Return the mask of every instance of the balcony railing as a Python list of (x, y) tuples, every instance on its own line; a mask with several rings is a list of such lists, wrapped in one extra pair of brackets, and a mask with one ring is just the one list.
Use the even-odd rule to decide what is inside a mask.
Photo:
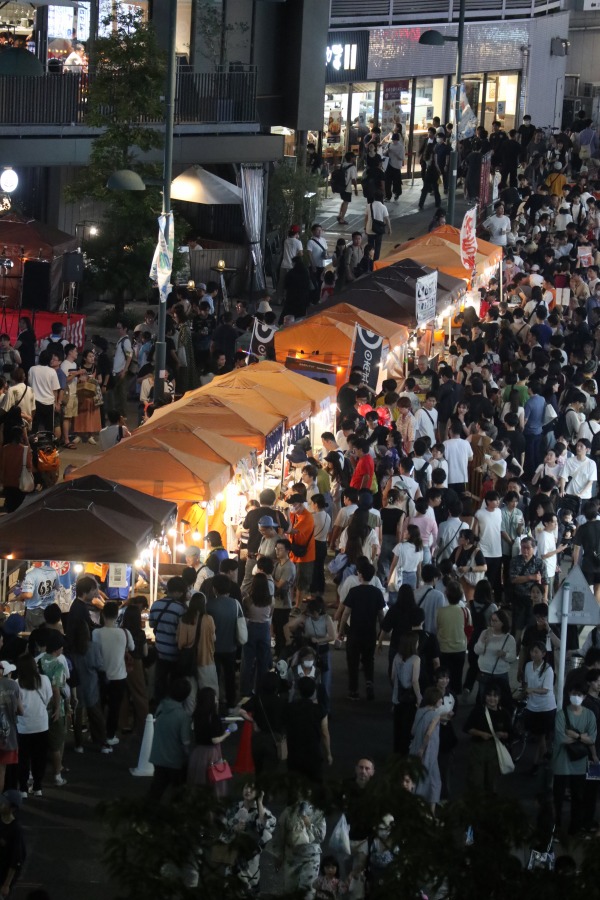
[[(15, 125), (86, 125), (90, 81), (86, 75), (62, 74), (47, 74), (39, 76), (0, 76), (0, 121), (4, 126)], [(207, 73), (178, 72), (175, 108), (175, 124), (253, 123), (257, 121), (256, 108), (256, 68), (252, 66), (236, 66), (236, 70), (219, 70)], [(139, 121), (148, 124), (162, 124), (164, 117), (151, 118), (143, 117)]]
[[(406, 22), (416, 22), (423, 23), (439, 21), (451, 22), (457, 20), (459, 5), (458, 0), (424, 0), (416, 6), (413, 0), (343, 0), (331, 0), (330, 29), (347, 28), (351, 26), (372, 27), (383, 27)], [(562, 9), (564, 5), (563, 0), (466, 0), (466, 19), (501, 19), (517, 17), (533, 17)]]

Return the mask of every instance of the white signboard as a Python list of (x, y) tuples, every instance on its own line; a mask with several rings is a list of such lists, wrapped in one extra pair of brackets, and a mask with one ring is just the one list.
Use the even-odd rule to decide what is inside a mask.
[(435, 270), (429, 274), (421, 277), (416, 280), (416, 322), (418, 327), (422, 326), (433, 320), (436, 315), (438, 272)]
[(569, 583), (570, 593), (568, 615), (568, 623), (580, 625), (596, 625), (600, 623), (600, 610), (592, 590), (579, 566), (573, 566), (549, 605), (549, 623), (554, 624), (561, 622), (564, 584)]
[(109, 564), (109, 571), (108, 580), (111, 588), (125, 588), (129, 587), (129, 580), (127, 576), (127, 564)]

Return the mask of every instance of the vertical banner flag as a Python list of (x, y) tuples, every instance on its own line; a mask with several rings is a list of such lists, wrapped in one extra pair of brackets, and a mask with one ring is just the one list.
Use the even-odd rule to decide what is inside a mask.
[(438, 274), (437, 270), (416, 279), (416, 317), (417, 327), (421, 327), (434, 319), (436, 314)]
[(477, 223), (477, 207), (474, 207), (466, 212), (461, 226), (460, 237), (460, 251), (462, 264), (471, 274), (475, 268), (477, 247), (476, 229)]
[(249, 352), (257, 357), (265, 359), (268, 355), (270, 350), (273, 346), (274, 336), (276, 329), (262, 323), (257, 319), (255, 319), (250, 345)]
[(383, 347), (383, 337), (356, 324), (353, 356), (351, 364), (351, 368), (361, 370), (363, 380), (371, 389), (376, 390), (378, 380)]
[[(158, 241), (155, 251), (150, 272), (150, 279), (158, 284), (160, 302), (165, 304), (169, 293), (172, 270), (174, 243), (174, 224), (173, 213), (161, 214), (158, 219), (159, 228)], [(168, 223), (168, 242), (165, 236), (165, 231)]]

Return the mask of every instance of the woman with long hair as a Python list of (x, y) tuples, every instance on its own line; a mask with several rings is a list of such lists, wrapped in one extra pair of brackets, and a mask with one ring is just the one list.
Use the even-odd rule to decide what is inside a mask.
[(274, 600), (274, 595), (272, 591), (273, 582), (263, 573), (259, 572), (253, 576), (249, 592), (244, 602), (244, 611), (246, 615), (248, 627), (248, 640), (242, 649), (242, 659), (240, 679), (240, 690), (243, 696), (249, 695), (261, 681), (265, 673), (270, 669), (272, 661), (271, 650), (271, 624)]
[[(195, 746), (190, 755), (187, 777), (188, 784), (205, 786), (209, 783), (207, 777), (209, 767), (220, 762), (222, 758), (221, 743), (232, 733), (229, 728), (225, 728), (219, 715), (218, 706), (218, 696), (212, 688), (206, 687), (198, 690), (193, 718)], [(213, 786), (215, 794), (219, 797), (225, 796), (227, 792), (227, 781), (216, 781)]]
[(474, 589), (477, 583), (485, 577), (484, 573), (488, 570), (485, 559), (478, 546), (476, 535), (472, 529), (464, 529), (459, 533), (458, 545), (452, 553), (450, 559), (457, 574), (467, 602), (472, 599), (474, 594)]
[(442, 703), (443, 693), (437, 686), (430, 686), (425, 689), (421, 706), (417, 709), (412, 729), (412, 740), (410, 746), (410, 754), (417, 757), (425, 768), (416, 787), (415, 794), (422, 797), (431, 807), (431, 811), (435, 816), (435, 809), (441, 798), (442, 784), (438, 760), (440, 741), (440, 708)]
[(17, 718), (17, 731), (19, 751), (18, 766), (19, 787), (22, 797), (26, 797), (28, 793), (28, 781), (30, 770), (32, 777), (32, 786), (29, 792), (36, 797), (42, 797), (42, 782), (46, 766), (49, 727), (48, 706), (52, 699), (52, 689), (49, 678), (40, 672), (34, 657), (27, 653), (17, 659), (17, 680), (22, 711)]
[(187, 314), (182, 303), (177, 303), (173, 309), (173, 316), (178, 327), (176, 354), (178, 362), (176, 379), (177, 385), (177, 392), (182, 394), (198, 387), (199, 383), (196, 369), (191, 332)]
[(408, 755), (411, 738), (411, 732), (417, 709), (421, 702), (422, 698), (419, 680), (421, 663), (417, 652), (418, 642), (418, 635), (415, 631), (402, 636), (398, 646), (398, 650), (393, 662), (391, 675), (393, 688), (392, 701), (394, 712), (394, 735), (393, 746), (394, 752), (403, 755)]
[(97, 405), (96, 393), (90, 393), (100, 385), (98, 374), (96, 358), (94, 351), (90, 349), (82, 353), (80, 370), (84, 373), (78, 376), (77, 397), (77, 407), (78, 411), (73, 421), (73, 430), (85, 442), (93, 444), (97, 442), (94, 436), (98, 434), (101, 428), (100, 406)]
[(144, 671), (144, 661), (148, 653), (148, 645), (142, 622), (141, 609), (137, 604), (126, 605), (123, 610), (123, 614), (119, 626), (129, 632), (134, 644), (134, 650), (129, 652), (129, 663), (127, 668), (126, 689), (121, 715), (123, 721), (127, 719), (128, 709), (130, 702), (133, 710), (134, 728), (136, 733), (140, 738), (143, 733), (148, 712), (148, 699), (147, 688)]
[(519, 427), (523, 430), (525, 422), (525, 417), (524, 408), (521, 402), (520, 392), (514, 389), (510, 392), (508, 401), (503, 404), (500, 418), (504, 421), (506, 414), (510, 412), (514, 413), (518, 416), (519, 422)]
[(384, 640), (389, 640), (388, 663), (388, 675), (391, 679), (392, 666), (402, 636), (411, 631), (414, 611), (417, 607), (414, 591), (410, 584), (402, 584), (398, 589), (396, 602), (389, 607), (382, 622), (378, 643), (380, 651)]
[(369, 510), (360, 508), (355, 511), (350, 520), (347, 528), (340, 537), (339, 550), (347, 555), (348, 564), (356, 564), (357, 559), (361, 556), (366, 556), (372, 564), (376, 561), (379, 550), (379, 544), (376, 530), (369, 525)]
[(479, 659), (474, 649), (475, 645), (483, 631), (489, 627), (491, 615), (499, 608), (494, 601), (492, 587), (489, 581), (485, 577), (475, 585), (473, 597), (470, 603), (470, 610), (473, 627), (473, 631), (468, 641), (467, 651), (468, 667), (463, 686), (465, 692), (470, 694), (478, 678), (479, 670)]
[(389, 572), (395, 546), (401, 541), (403, 519), (405, 514), (399, 490), (391, 487), (384, 494), (384, 500), (385, 504), (380, 511), (382, 526), (382, 540), (377, 569), (377, 573), (383, 584), (388, 585)]
[(101, 754), (112, 753), (112, 747), (107, 744), (106, 726), (100, 700), (100, 691), (99, 672), (104, 671), (104, 662), (99, 644), (92, 643), (89, 626), (82, 620), (76, 622), (72, 630), (70, 642), (71, 658), (79, 680), (77, 694), (79, 702), (74, 721), (75, 752), (83, 753), (83, 741), (82, 710), (86, 709), (91, 740), (100, 747)]
[(184, 707), (191, 713), (194, 708), (197, 690), (206, 687), (211, 687), (218, 695), (218, 681), (215, 660), (215, 639), (216, 631), (214, 619), (206, 611), (206, 598), (203, 592), (197, 592), (192, 595), (186, 611), (180, 618), (177, 629), (177, 644), (179, 650), (196, 647), (196, 673), (192, 676), (187, 676), (191, 686), (191, 691)]
[(342, 505), (342, 493), (349, 483), (348, 477), (344, 472), (344, 468), (340, 454), (336, 451), (331, 451), (325, 457), (323, 461), (323, 466), (330, 478), (330, 492), (332, 504), (331, 518), (334, 523)]
[(407, 584), (415, 589), (420, 579), (420, 573), (423, 560), (423, 543), (420, 530), (416, 525), (408, 525), (405, 534), (405, 539), (394, 548), (389, 572), (388, 583), (392, 582), (393, 576), (397, 569), (396, 586)]
[(495, 679), (502, 693), (503, 704), (506, 709), (510, 708), (511, 702), (511, 691), (509, 681), (509, 673), (511, 664), (517, 660), (516, 641), (510, 633), (510, 624), (507, 614), (499, 608), (491, 614), (489, 627), (482, 631), (478, 640), (474, 646), (474, 651), (479, 658), (479, 702), (482, 702), (486, 684)]

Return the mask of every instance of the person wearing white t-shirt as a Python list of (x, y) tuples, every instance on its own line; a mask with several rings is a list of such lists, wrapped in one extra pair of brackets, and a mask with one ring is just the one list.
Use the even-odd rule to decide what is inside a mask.
[(339, 539), (342, 533), (347, 527), (352, 516), (358, 508), (357, 502), (358, 496), (358, 492), (353, 488), (348, 488), (344, 490), (342, 497), (342, 507), (339, 511), (336, 517), (331, 531), (328, 538), (328, 542), (331, 549), (338, 549)]
[(31, 367), (28, 374), (29, 383), (34, 395), (36, 406), (33, 424), (33, 431), (40, 430), (54, 432), (54, 417), (59, 411), (59, 405), (60, 383), (56, 371), (50, 367), (50, 355), (48, 351), (41, 351), (39, 359), (39, 364)]
[(543, 530), (537, 534), (537, 544), (536, 555), (545, 561), (548, 583), (548, 590), (547, 599), (549, 604), (553, 597), (553, 592), (554, 580), (557, 569), (557, 555), (565, 549), (567, 545), (563, 545), (557, 546), (556, 542), (558, 527), (558, 520), (556, 514), (551, 511), (543, 515), (542, 520)]
[(464, 492), (468, 478), (468, 462), (472, 459), (473, 455), (471, 444), (462, 438), (460, 427), (451, 421), (448, 431), (449, 438), (444, 442), (444, 453), (448, 466), (448, 487), (460, 494)]
[(381, 246), (384, 233), (391, 234), (391, 227), (389, 215), (386, 207), (383, 202), (383, 194), (379, 191), (375, 191), (373, 196), (374, 198), (372, 202), (367, 204), (364, 223), (364, 229), (367, 235), (368, 245), (375, 248), (374, 261), (378, 260), (380, 256)]
[(527, 695), (527, 702), (528, 730), (540, 736), (533, 765), (540, 763), (546, 754), (547, 742), (554, 730), (554, 720), (557, 706), (554, 691), (554, 672), (552, 667), (548, 664), (547, 659), (552, 657), (552, 653), (547, 656), (542, 641), (536, 641), (530, 648), (530, 661), (526, 663), (524, 671), (524, 685)]
[(502, 598), (502, 541), (501, 537), (502, 527), (502, 514), (499, 508), (499, 494), (495, 491), (489, 491), (485, 494), (484, 505), (475, 513), (473, 529), (479, 538), (479, 548), (485, 559), (487, 567), (486, 578), (493, 587), (496, 603), (499, 603)]
[(430, 446), (434, 445), (436, 441), (436, 435), (438, 420), (438, 413), (435, 408), (436, 402), (436, 397), (434, 393), (427, 393), (423, 406), (415, 413), (415, 438), (428, 437), (431, 442)]
[(495, 206), (495, 214), (484, 221), (483, 226), (488, 232), (490, 236), (489, 239), (492, 244), (503, 247), (507, 246), (507, 236), (511, 230), (511, 222), (508, 216), (504, 214), (504, 206), (502, 202), (498, 202)]
[(132, 636), (126, 629), (119, 628), (116, 624), (119, 610), (117, 602), (110, 601), (105, 604), (103, 611), (104, 626), (92, 632), (92, 642), (100, 646), (104, 663), (104, 668), (107, 680), (107, 701), (108, 709), (106, 726), (107, 734), (107, 745), (112, 746), (118, 744), (119, 740), (116, 736), (119, 714), (126, 686), (127, 674), (125, 659), (126, 651), (132, 652), (135, 648)]
[(581, 500), (591, 499), (593, 484), (597, 479), (597, 470), (596, 465), (587, 455), (591, 447), (590, 441), (581, 438), (577, 441), (575, 456), (568, 459), (564, 464), (559, 482), (559, 490), (562, 495), (578, 496)]
[(22, 794), (28, 795), (28, 778), (31, 770), (32, 780), (31, 794), (38, 797), (42, 796), (42, 784), (46, 763), (48, 745), (47, 741), (49, 724), (48, 708), (53, 696), (51, 683), (47, 675), (40, 673), (35, 659), (29, 653), (17, 659), (17, 683), (19, 687), (19, 699), (21, 710), (17, 718), (17, 725), (19, 752), (18, 766), (19, 788)]
[(423, 545), (420, 531), (416, 525), (408, 525), (406, 530), (407, 536), (406, 540), (396, 545), (394, 549), (388, 579), (388, 585), (394, 584), (393, 576), (396, 572), (395, 584), (397, 588), (406, 583), (415, 589), (417, 585), (423, 560)]
[(78, 412), (78, 401), (77, 392), (78, 376), (87, 374), (84, 369), (80, 369), (76, 362), (78, 351), (77, 347), (73, 344), (67, 344), (65, 348), (65, 360), (59, 365), (67, 380), (67, 387), (63, 398), (64, 406), (63, 413), (62, 434), (63, 442), (68, 449), (76, 449), (76, 443), (70, 444), (70, 433), (73, 421)]
[(286, 276), (293, 266), (293, 262), (296, 257), (303, 254), (303, 247), (302, 243), (298, 237), (299, 230), (299, 226), (293, 225), (289, 231), (283, 245), (282, 259), (277, 291), (278, 296), (282, 296), (284, 284)]

